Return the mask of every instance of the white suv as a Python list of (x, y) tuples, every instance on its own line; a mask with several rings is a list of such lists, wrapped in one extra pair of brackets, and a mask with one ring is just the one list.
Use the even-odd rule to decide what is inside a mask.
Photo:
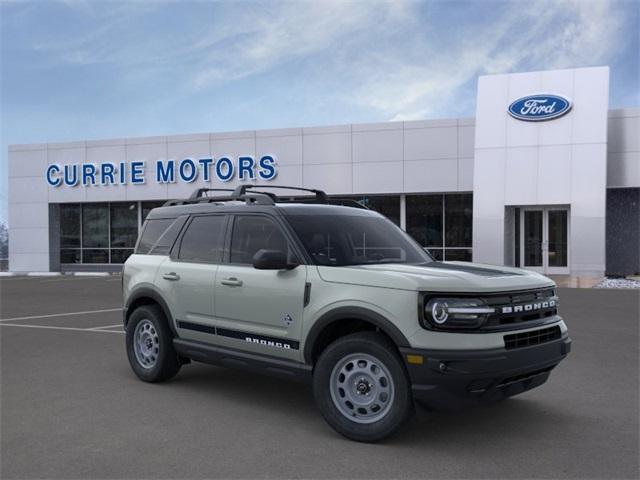
[(557, 310), (558, 304), (554, 283), (543, 275), (518, 269), (460, 262), (438, 262), (391, 221), (354, 203), (353, 207), (332, 205), (324, 191), (308, 190), (314, 196), (281, 198), (262, 187), (245, 185), (217, 196), (208, 196), (211, 189), (198, 189), (190, 199), (170, 202), (152, 211), (146, 220), (134, 254), (126, 262), (123, 275), (126, 346), (131, 367), (141, 380), (153, 382), (171, 379), (190, 360), (246, 369), (312, 382), (318, 407), (329, 424), (346, 437), (360, 441), (377, 441), (391, 434), (412, 415), (415, 400), (431, 409), (450, 409), (472, 404), (494, 402), (541, 385), (571, 349), (567, 329)]

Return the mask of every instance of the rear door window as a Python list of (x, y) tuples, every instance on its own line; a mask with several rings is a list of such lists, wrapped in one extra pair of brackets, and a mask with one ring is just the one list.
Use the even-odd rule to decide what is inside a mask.
[(177, 256), (178, 261), (202, 263), (221, 263), (222, 257), (226, 221), (227, 217), (224, 215), (207, 215), (193, 217), (181, 239), (179, 250)]

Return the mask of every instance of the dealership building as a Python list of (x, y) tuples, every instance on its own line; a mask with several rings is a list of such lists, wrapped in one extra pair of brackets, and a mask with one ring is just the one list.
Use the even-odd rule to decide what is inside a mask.
[(640, 273), (640, 108), (609, 109), (609, 67), (571, 69), (484, 76), (478, 78), (475, 118), (443, 119), (101, 140), (9, 146), (9, 185), (10, 271), (117, 271), (131, 252), (148, 211), (169, 199), (189, 197), (196, 188), (233, 188), (243, 183), (299, 186), (322, 189), (335, 198), (356, 200), (385, 215), (408, 232), (437, 258), (517, 266), (546, 273), (578, 276), (627, 275)]

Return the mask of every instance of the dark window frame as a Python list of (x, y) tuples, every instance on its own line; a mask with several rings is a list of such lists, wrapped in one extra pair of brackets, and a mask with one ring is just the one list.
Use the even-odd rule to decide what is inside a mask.
[(259, 212), (252, 212), (246, 213), (232, 213), (227, 224), (227, 233), (225, 239), (223, 255), (223, 264), (232, 266), (247, 267), (253, 268), (253, 263), (231, 263), (231, 249), (233, 233), (236, 222), (239, 217), (257, 217), (266, 218), (274, 223), (281, 232), (287, 241), (288, 247), (292, 256), (291, 260), (301, 264), (308, 264), (306, 256), (301, 253), (301, 248), (297, 241), (296, 237), (292, 235), (288, 228), (281, 219), (275, 216)]
[[(147, 255), (151, 254), (153, 248), (162, 236), (171, 226), (178, 218), (172, 218), (166, 217), (164, 218), (158, 218), (150, 219), (144, 223), (140, 231), (136, 244), (134, 248), (134, 254)], [(141, 251), (142, 243), (143, 240), (151, 222), (159, 222), (161, 221), (165, 221), (169, 222), (165, 227), (153, 241), (153, 243), (150, 243), (146, 250)]]
[[(229, 228), (229, 214), (220, 212), (222, 213), (216, 213), (192, 215), (184, 222), (179, 233), (170, 250), (169, 255), (172, 261), (177, 263), (194, 264), (217, 265), (222, 264), (225, 256), (225, 251), (227, 232)], [(220, 239), (220, 244), (221, 254), (218, 261), (203, 261), (180, 258), (180, 254), (184, 238), (195, 219), (203, 217), (223, 217), (223, 224)], [(176, 221), (180, 219), (177, 217)]]
[[(412, 225), (409, 224), (409, 205), (407, 201), (412, 197), (419, 200), (422, 197), (439, 197), (440, 209), (439, 218), (440, 216), (440, 228), (441, 244), (435, 245), (423, 245), (423, 248), (430, 252), (435, 256), (442, 257), (442, 261), (447, 261), (447, 252), (451, 252), (464, 251), (469, 251), (471, 256), (470, 261), (472, 261), (473, 253), (473, 194), (468, 192), (449, 192), (445, 193), (406, 194), (405, 198), (405, 226), (407, 233), (411, 234), (410, 232)], [(447, 199), (452, 199), (461, 196), (470, 197), (469, 207), (471, 210), (468, 227), (470, 231), (469, 239), (471, 244), (467, 246), (448, 246), (447, 237)]]

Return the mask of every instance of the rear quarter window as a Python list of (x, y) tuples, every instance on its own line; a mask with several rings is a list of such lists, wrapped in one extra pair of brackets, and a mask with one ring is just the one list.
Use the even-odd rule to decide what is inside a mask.
[(185, 215), (181, 217), (168, 219), (150, 219), (145, 222), (138, 244), (135, 251), (136, 254), (148, 254), (167, 255), (170, 250), (187, 218)]

